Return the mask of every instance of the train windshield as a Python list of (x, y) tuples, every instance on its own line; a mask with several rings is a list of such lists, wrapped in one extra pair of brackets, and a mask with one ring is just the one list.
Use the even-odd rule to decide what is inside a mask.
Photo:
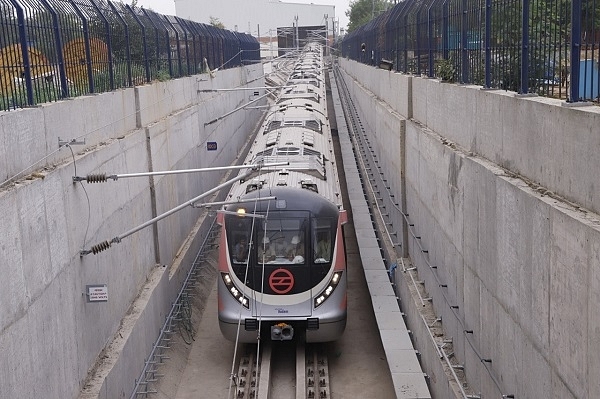
[(242, 265), (250, 262), (254, 264), (294, 264), (303, 265), (312, 264), (326, 266), (332, 262), (336, 230), (336, 219), (329, 217), (311, 218), (309, 212), (299, 211), (288, 212), (284, 211), (271, 211), (267, 219), (255, 219), (246, 217), (228, 216), (226, 218), (229, 253), (232, 264)]
[(257, 257), (258, 263), (271, 263), (284, 264), (288, 263), (299, 264), (303, 264), (307, 261), (305, 259), (306, 247), (305, 232), (307, 224), (307, 218), (289, 217), (291, 218), (276, 218), (271, 217), (262, 222), (258, 229), (256, 238), (257, 246)]

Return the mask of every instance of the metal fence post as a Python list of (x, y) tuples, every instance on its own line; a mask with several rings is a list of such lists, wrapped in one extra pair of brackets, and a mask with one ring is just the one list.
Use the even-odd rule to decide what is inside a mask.
[(47, 0), (41, 0), (42, 3), (51, 14), (52, 16), (54, 36), (56, 44), (56, 50), (58, 65), (60, 85), (61, 85), (61, 98), (65, 98), (69, 96), (69, 91), (66, 77), (64, 56), (63, 47), (60, 28), (60, 24), (58, 18), (57, 12), (51, 7)]
[(421, 74), (421, 36), (421, 25), (420, 20), (422, 8), (421, 4), (416, 12), (415, 19), (415, 43), (416, 47), (415, 51), (416, 69), (417, 75), (420, 76)]
[(113, 3), (113, 2), (109, 0), (108, 3), (111, 8), (115, 14), (115, 15), (123, 25), (125, 36), (125, 42), (126, 44), (125, 49), (126, 53), (127, 71), (128, 85), (129, 87), (133, 86), (131, 59), (130, 39), (129, 30), (129, 26), (119, 11)]
[(460, 83), (469, 83), (469, 71), (468, 48), (468, 23), (467, 12), (468, 4), (467, 0), (462, 0), (462, 7), (461, 12), (462, 14), (461, 21), (461, 74)]
[(581, 46), (581, 16), (582, 4), (581, 0), (572, 0), (571, 23), (571, 55), (570, 59), (571, 69), (570, 97), (566, 100), (569, 102), (577, 102), (581, 100), (579, 90)]
[(486, 0), (485, 5), (485, 44), (485, 72), (484, 70), (485, 77), (485, 83), (484, 88), (491, 88), (491, 25), (491, 21), (492, 7), (491, 0)]
[(429, 49), (428, 54), (428, 77), (433, 78), (434, 76), (434, 43), (433, 41), (434, 37), (432, 15), (432, 9), (436, 1), (433, 1), (428, 8), (427, 14), (428, 26), (428, 45)]
[[(182, 72), (181, 53), (179, 43), (180, 39), (179, 38), (179, 33), (172, 22), (170, 21), (169, 17), (165, 16), (163, 16), (164, 21), (170, 26), (173, 31), (175, 36), (175, 40), (177, 57), (177, 63), (178, 77), (182, 76)], [(169, 56), (169, 63), (171, 64), (172, 59)], [(171, 49), (169, 48), (169, 54), (171, 54)], [(169, 42), (169, 46), (170, 46), (170, 40)]]
[(144, 57), (144, 61), (146, 76), (146, 81), (147, 83), (151, 82), (150, 64), (148, 54), (147, 43), (146, 30), (144, 25), (140, 19), (131, 5), (127, 4), (125, 6), (131, 14), (134, 19), (140, 27), (142, 35), (142, 40)]
[(74, 10), (77, 15), (81, 20), (83, 28), (84, 43), (86, 62), (86, 66), (88, 82), (89, 90), (90, 93), (95, 93), (95, 85), (93, 75), (92, 66), (92, 62), (90, 46), (89, 25), (87, 18), (83, 14), (80, 9), (78, 5), (74, 0), (70, 0), (71, 5), (72, 5)]
[(14, 7), (17, 15), (20, 43), (23, 60), (23, 77), (25, 81), (27, 96), (27, 102), (30, 106), (34, 105), (33, 90), (31, 68), (31, 61), (29, 57), (27, 34), (25, 27), (26, 25), (23, 8), (18, 4), (16, 0), (10, 0)]
[(447, 60), (449, 56), (449, 21), (448, 23), (449, 15), (449, 6), (448, 4), (449, 0), (445, 0), (442, 6), (442, 59)]
[(528, 78), (529, 56), (529, 4), (529, 0), (522, 0), (522, 23), (521, 30), (522, 28), (521, 51), (521, 75), (520, 94), (527, 94), (529, 85)]
[(107, 37), (108, 59), (109, 82), (111, 91), (115, 89), (114, 71), (112, 41), (112, 35), (109, 21), (103, 13), (95, 0), (89, 0), (94, 7), (97, 13), (102, 19), (104, 22)]

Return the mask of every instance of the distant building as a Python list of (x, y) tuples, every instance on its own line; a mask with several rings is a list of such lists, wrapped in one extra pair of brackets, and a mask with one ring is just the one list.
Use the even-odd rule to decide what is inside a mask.
[[(290, 42), (289, 37), (294, 35), (297, 27), (319, 27), (314, 32), (325, 36), (325, 30), (330, 43), (337, 34), (335, 24), (335, 6), (311, 4), (290, 3), (274, 0), (210, 0), (175, 0), (176, 16), (198, 22), (209, 24), (211, 17), (216, 18), (229, 30), (248, 33), (258, 38), (261, 43), (261, 56), (267, 59), (278, 55), (278, 32), (286, 32), (286, 43)], [(291, 43), (301, 45), (301, 41), (292, 39)]]

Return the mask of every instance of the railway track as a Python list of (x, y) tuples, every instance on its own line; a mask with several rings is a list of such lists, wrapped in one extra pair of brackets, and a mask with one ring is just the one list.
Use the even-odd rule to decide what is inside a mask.
[(235, 391), (231, 397), (237, 399), (266, 399), (270, 398), (287, 399), (323, 399), (330, 398), (328, 361), (323, 345), (306, 344), (291, 342), (268, 342), (260, 347), (260, 353), (257, 345), (246, 345), (246, 353), (240, 357), (236, 374), (233, 379)]

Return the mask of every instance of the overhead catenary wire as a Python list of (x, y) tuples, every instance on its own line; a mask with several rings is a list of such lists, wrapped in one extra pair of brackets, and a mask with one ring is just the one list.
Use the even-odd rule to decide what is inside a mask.
[(220, 89), (202, 89), (197, 91), (203, 93), (218, 92), (245, 91), (249, 91), (263, 89), (277, 89), (287, 87), (285, 86), (258, 86), (256, 87), (242, 87), (238, 88)]
[[(251, 250), (254, 246), (254, 242), (255, 222), (258, 217), (267, 219), (270, 207), (270, 202), (267, 203), (267, 212), (263, 215), (256, 215), (257, 204), (261, 201), (271, 197), (261, 197), (260, 192), (259, 195), (255, 198), (250, 199), (249, 202), (254, 202), (254, 208), (252, 214), (244, 214), (240, 217), (252, 217), (252, 222), (251, 226), (248, 250), (246, 256), (245, 262), (244, 281), (248, 281), (248, 277), (250, 264), (250, 256)], [(230, 399), (235, 367), (235, 361), (237, 357), (237, 352), (239, 345), (239, 338), (241, 326), (243, 302), (239, 302), (239, 309), (236, 333), (236, 337), (232, 362), (231, 375), (228, 396)], [(256, 370), (258, 367), (258, 362), (260, 350), (260, 335), (257, 335), (257, 359)], [(258, 334), (260, 334), (261, 316), (262, 312), (258, 314)], [(262, 272), (262, 278), (264, 281), (264, 263), (263, 261)], [(244, 289), (243, 291), (243, 295), (247, 295)], [(263, 251), (264, 249), (264, 240), (260, 240), (263, 242)], [(265, 287), (261, 287), (261, 293), (264, 288)], [(256, 296), (251, 298), (256, 300)], [(266, 229), (264, 233), (266, 237)]]
[[(258, 168), (259, 164), (250, 164), (248, 165), (239, 165), (189, 169), (184, 169), (163, 171), (145, 172), (122, 174), (114, 174), (110, 175), (99, 173), (101, 174), (91, 174), (84, 177), (78, 176), (73, 177), (73, 182), (86, 181), (89, 183), (107, 182), (109, 179), (115, 181), (121, 178), (141, 177), (165, 175), (172, 175), (194, 173), (212, 171), (234, 170), (239, 169)], [(264, 167), (281, 166), (289, 165), (289, 162), (278, 162), (276, 163), (270, 163), (262, 166)]]
[(217, 191), (251, 175), (254, 170), (250, 170), (229, 180), (186, 202), (130, 230), (120, 235), (115, 237), (109, 241), (104, 241), (91, 247), (90, 249), (84, 249), (80, 251), (80, 257), (91, 253), (96, 254), (109, 248), (114, 243), (120, 243), (122, 239), (126, 238), (132, 234), (145, 228), (171, 215), (188, 206), (192, 206), (201, 199)]
[(238, 107), (231, 111), (208, 122), (204, 122), (204, 126), (207, 126), (216, 122), (248, 106), (266, 97), (272, 93), (268, 92), (267, 93), (256, 98), (248, 102), (243, 105)]
[[(261, 346), (260, 333), (262, 326), (262, 317), (265, 283), (265, 260), (263, 259), (261, 270), (261, 286), (259, 292), (260, 297), (257, 297), (257, 290), (252, 290), (249, 296), (254, 302), (259, 304), (257, 311), (257, 327), (256, 370), (258, 368)], [(257, 197), (251, 200), (256, 200), (252, 214), (246, 214), (241, 217), (253, 216), (252, 221), (249, 243), (249, 249), (247, 254), (244, 275), (244, 281), (248, 281), (248, 276), (250, 264), (250, 250), (256, 246), (254, 237), (256, 220), (258, 216), (265, 219), (263, 223), (267, 224), (269, 215), (271, 202), (268, 202), (266, 211), (264, 215), (256, 215), (256, 208), (259, 201), (264, 198), (259, 190)], [(231, 370), (231, 374), (229, 386), (228, 398), (231, 398), (231, 391), (234, 381), (235, 361), (237, 357), (242, 319), (242, 313), (243, 303), (240, 301), (238, 315), (236, 335)], [(263, 246), (263, 255), (265, 252), (266, 240), (263, 239), (267, 237), (267, 228), (263, 229), (263, 236), (260, 242)], [(270, 188), (275, 180), (275, 175), (269, 174), (270, 184), (267, 184)], [(259, 175), (263, 168), (268, 166), (267, 164), (259, 165)], [(274, 88), (282, 88), (286, 86), (274, 86)], [(247, 295), (245, 289), (242, 294)], [(261, 387), (257, 387), (257, 391), (261, 389)]]

